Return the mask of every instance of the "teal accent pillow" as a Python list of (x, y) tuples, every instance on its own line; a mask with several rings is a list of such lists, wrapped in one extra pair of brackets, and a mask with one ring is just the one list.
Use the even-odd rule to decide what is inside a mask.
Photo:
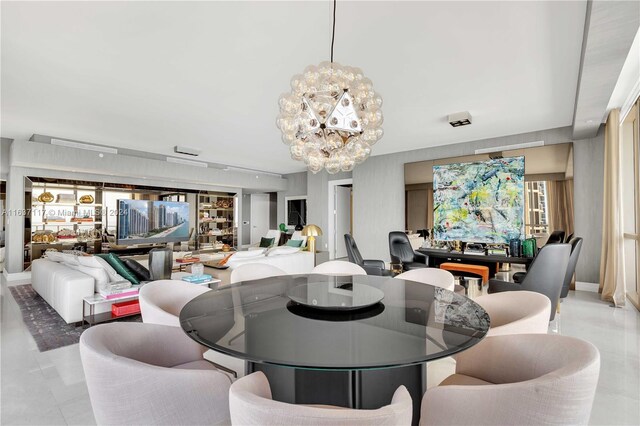
[(115, 269), (117, 273), (125, 279), (136, 285), (140, 284), (139, 280), (136, 276), (123, 262), (118, 256), (112, 253), (106, 254), (97, 254), (97, 256), (101, 257)]
[(262, 248), (268, 248), (274, 245), (275, 239), (276, 238), (266, 238), (262, 237), (260, 243), (259, 247)]
[(289, 240), (288, 242), (287, 240), (286, 246), (295, 247), (302, 247), (302, 245), (304, 241), (302, 240)]

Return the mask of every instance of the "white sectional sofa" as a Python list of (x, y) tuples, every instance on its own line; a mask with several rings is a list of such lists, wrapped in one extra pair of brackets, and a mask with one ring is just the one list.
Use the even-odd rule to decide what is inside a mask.
[(95, 290), (95, 279), (88, 275), (73, 269), (61, 263), (54, 262), (46, 259), (38, 259), (33, 261), (31, 272), (32, 286), (37, 293), (52, 307), (56, 310), (61, 317), (68, 323), (72, 323), (82, 321), (83, 298), (94, 294)]
[(222, 286), (230, 284), (230, 274), (232, 270), (242, 265), (255, 263), (268, 264), (279, 268), (288, 274), (303, 274), (310, 273), (314, 267), (315, 262), (315, 258), (313, 254), (307, 251), (297, 251), (286, 254), (286, 250), (281, 250), (285, 247), (280, 247), (261, 252), (257, 250), (245, 252), (239, 252), (233, 255), (229, 260), (227, 264), (229, 268), (225, 270), (220, 270), (213, 268), (206, 267), (206, 273), (210, 274), (221, 281)]

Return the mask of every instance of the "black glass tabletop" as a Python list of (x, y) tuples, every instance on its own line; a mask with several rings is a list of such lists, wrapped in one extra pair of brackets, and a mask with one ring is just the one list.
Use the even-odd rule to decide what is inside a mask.
[[(384, 368), (410, 365), (448, 356), (472, 346), (481, 340), (489, 330), (489, 316), (481, 307), (470, 299), (441, 288), (415, 282), (386, 277), (370, 276), (330, 276), (309, 274), (282, 276), (244, 282), (202, 294), (188, 303), (180, 313), (181, 327), (196, 341), (214, 350), (253, 362), (308, 369), (350, 370)], [(356, 309), (346, 310), (319, 309), (298, 302), (306, 302), (313, 305), (313, 299), (331, 300), (328, 304), (352, 303), (359, 294), (366, 295), (366, 303)], [(355, 292), (362, 286), (371, 287), (372, 291)], [(334, 298), (327, 296), (336, 294), (341, 297)]]

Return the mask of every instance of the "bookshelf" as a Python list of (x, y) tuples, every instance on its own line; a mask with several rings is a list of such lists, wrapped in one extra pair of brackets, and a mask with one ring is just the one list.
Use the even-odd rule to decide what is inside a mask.
[(225, 243), (234, 248), (238, 245), (237, 237), (238, 215), (237, 194), (208, 192), (198, 194), (198, 249), (221, 249)]

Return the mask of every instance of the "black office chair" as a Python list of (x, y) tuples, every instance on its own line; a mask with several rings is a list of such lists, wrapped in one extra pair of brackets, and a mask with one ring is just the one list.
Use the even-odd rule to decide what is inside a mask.
[(572, 239), (570, 243), (571, 247), (571, 252), (568, 266), (561, 291), (560, 298), (565, 298), (568, 294), (571, 281), (574, 274), (581, 250), (583, 240), (580, 236)]
[(404, 271), (427, 267), (428, 256), (414, 251), (407, 236), (404, 232), (397, 231), (389, 232), (389, 245), (391, 261), (393, 263), (402, 263)]
[(569, 263), (571, 248), (569, 244), (560, 243), (558, 244), (548, 244), (541, 248), (538, 254), (530, 266), (521, 283), (517, 283), (493, 279), (489, 280), (488, 293), (494, 293), (508, 291), (513, 291), (524, 290), (537, 292), (545, 295), (550, 299), (552, 308), (551, 311), (550, 320), (554, 319), (563, 284)]
[(352, 236), (349, 234), (345, 234), (344, 236), (348, 258), (349, 262), (359, 265), (366, 271), (368, 275), (378, 275), (376, 276), (388, 275), (388, 271), (386, 270), (384, 261), (380, 260), (365, 260), (360, 253), (356, 243)]
[(564, 243), (565, 231), (561, 230), (557, 230), (559, 231), (553, 231), (550, 235), (546, 243), (547, 244), (551, 244)]

